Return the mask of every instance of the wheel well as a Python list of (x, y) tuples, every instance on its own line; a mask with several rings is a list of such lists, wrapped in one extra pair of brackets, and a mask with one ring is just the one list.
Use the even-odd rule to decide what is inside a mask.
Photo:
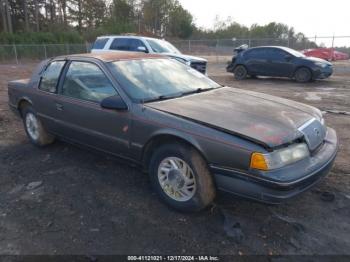
[(18, 104), (18, 107), (17, 108), (21, 116), (22, 117), (23, 117), (22, 112), (23, 109), (28, 106), (31, 106), (31, 104), (28, 100), (24, 99), (21, 99)]
[(147, 143), (144, 147), (142, 154), (142, 167), (144, 171), (148, 171), (148, 167), (152, 156), (156, 149), (162, 145), (167, 144), (173, 143), (177, 143), (189, 146), (195, 149), (203, 158), (206, 162), (206, 158), (203, 155), (198, 148), (191, 143), (184, 139), (173, 135), (163, 134), (164, 135), (159, 135), (153, 138), (149, 141)]

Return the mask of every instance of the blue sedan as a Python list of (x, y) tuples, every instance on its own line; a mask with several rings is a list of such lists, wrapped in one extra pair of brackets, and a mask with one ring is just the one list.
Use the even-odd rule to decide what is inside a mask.
[(239, 49), (237, 53), (233, 58), (231, 63), (227, 67), (227, 71), (233, 73), (237, 80), (241, 80), (246, 78), (249, 76), (254, 77), (259, 76), (288, 77), (294, 79), (298, 82), (309, 82), (316, 79), (324, 79), (330, 77), (333, 72), (333, 67), (331, 63), (322, 59), (311, 57), (307, 57), (301, 53), (290, 48), (274, 46), (268, 46), (264, 47), (257, 47), (244, 50)]

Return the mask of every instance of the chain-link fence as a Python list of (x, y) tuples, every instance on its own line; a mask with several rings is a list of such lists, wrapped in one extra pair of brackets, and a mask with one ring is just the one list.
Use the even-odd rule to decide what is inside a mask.
[(246, 44), (250, 47), (263, 46), (285, 46), (300, 51), (308, 49), (323, 47), (328, 48), (333, 48), (339, 51), (344, 52), (350, 55), (350, 36), (331, 36), (319, 37), (315, 36), (301, 39), (291, 38), (282, 39), (270, 38), (255, 38), (238, 39), (234, 38), (230, 39), (198, 40), (189, 40), (171, 41), (182, 53), (202, 56), (206, 56), (214, 58), (214, 60), (219, 61), (228, 57), (232, 56), (233, 50), (236, 47)]
[[(232, 54), (234, 48), (244, 44), (246, 44), (250, 47), (261, 46), (267, 46), (271, 45), (276, 46), (284, 46), (292, 48), (299, 51), (312, 48), (321, 47), (334, 48), (339, 51), (350, 54), (350, 36), (336, 36), (320, 37), (316, 36), (299, 39), (294, 38), (286, 39), (267, 38), (225, 39), (201, 40), (179, 40), (171, 41), (182, 53), (199, 56), (203, 56), (214, 61), (227, 61)], [(87, 43), (85, 44), (48, 44), (8, 45), (0, 45), (0, 63), (24, 63), (30, 61), (35, 61), (61, 55), (81, 53), (89, 52), (91, 48), (91, 43)]]
[(16, 63), (16, 64), (45, 59), (61, 55), (71, 54), (84, 53), (89, 52), (91, 48), (91, 44), (44, 44), (40, 45), (34, 44), (7, 45), (0, 45), (0, 63)]

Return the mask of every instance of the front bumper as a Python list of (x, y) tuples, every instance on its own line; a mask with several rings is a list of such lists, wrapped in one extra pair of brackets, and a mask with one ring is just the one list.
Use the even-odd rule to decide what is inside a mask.
[(330, 77), (333, 73), (333, 68), (332, 66), (328, 66), (324, 68), (319, 68), (315, 69), (313, 75), (315, 80), (316, 79), (324, 79)]
[(218, 189), (224, 191), (247, 198), (253, 199), (262, 202), (273, 204), (278, 204), (303, 192), (315, 185), (319, 180), (328, 174), (332, 167), (338, 150), (338, 143), (336, 133), (333, 129), (328, 128), (324, 144), (317, 152), (309, 158), (280, 169), (268, 172), (262, 172), (259, 175), (251, 173), (247, 173), (240, 171), (215, 166), (211, 166)]

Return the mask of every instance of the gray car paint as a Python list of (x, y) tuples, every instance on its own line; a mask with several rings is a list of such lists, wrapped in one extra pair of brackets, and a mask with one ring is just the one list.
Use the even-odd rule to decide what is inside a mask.
[[(148, 149), (152, 142), (162, 137), (167, 137), (175, 138), (190, 144), (202, 154), (215, 175), (221, 177), (217, 170), (229, 170), (230, 176), (239, 174), (249, 180), (254, 176), (258, 180), (264, 177), (269, 181), (278, 180), (279, 174), (283, 173), (284, 169), (271, 172), (262, 172), (249, 169), (251, 152), (268, 152), (271, 148), (291, 142), (302, 135), (297, 128), (312, 117), (321, 118), (320, 110), (299, 103), (267, 95), (225, 87), (203, 93), (165, 101), (146, 104), (133, 103), (120, 86), (103, 61), (90, 57), (80, 57), (69, 56), (57, 58), (57, 60), (76, 60), (94, 63), (99, 66), (109, 79), (128, 106), (129, 110), (124, 112), (102, 109), (99, 104), (65, 97), (59, 94), (49, 94), (38, 89), (41, 69), (37, 69), (38, 74), (33, 76), (26, 86), (15, 81), (9, 83), (9, 105), (17, 109), (21, 101), (25, 100), (32, 104), (50, 132), (56, 134), (69, 141), (82, 144), (126, 159), (138, 164), (147, 166), (147, 161), (150, 157)], [(291, 181), (308, 176), (302, 163), (297, 163), (286, 168), (291, 170), (288, 177), (282, 176), (285, 180)], [(272, 132), (279, 140), (272, 140), (248, 127), (253, 126), (262, 126)], [(311, 159), (307, 160), (312, 163), (314, 170), (323, 164), (326, 159)], [(334, 159), (337, 148), (336, 140), (331, 152)], [(218, 187), (225, 191), (225, 184), (220, 184), (221, 179), (217, 178)], [(56, 107), (57, 103), (63, 103), (63, 112)], [(59, 91), (64, 77), (64, 72), (60, 78)], [(329, 153), (323, 157), (331, 158)]]

